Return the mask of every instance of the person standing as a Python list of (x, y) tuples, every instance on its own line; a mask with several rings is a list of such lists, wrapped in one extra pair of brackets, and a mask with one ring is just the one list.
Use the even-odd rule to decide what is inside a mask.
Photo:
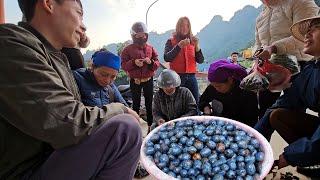
[(191, 25), (190, 21), (188, 17), (180, 17), (176, 25), (176, 30), (171, 38), (167, 40), (165, 46), (164, 55), (164, 59), (166, 62), (170, 62), (170, 68), (178, 73), (181, 79), (181, 86), (189, 89), (192, 93), (198, 105), (199, 99), (199, 92), (198, 83), (195, 74), (197, 71), (197, 63), (203, 63), (204, 59), (199, 43), (199, 39), (192, 34)]
[(132, 95), (133, 105), (133, 110), (139, 114), (140, 109), (141, 95), (141, 90), (143, 90), (143, 94), (145, 99), (145, 105), (147, 113), (148, 132), (149, 132), (153, 121), (152, 111), (153, 89), (154, 88), (153, 81), (153, 77), (156, 71), (160, 65), (157, 52), (151, 45), (147, 43), (148, 39), (148, 35), (147, 28), (145, 24), (141, 22), (137, 22), (132, 25), (131, 31), (131, 35), (133, 42), (124, 48), (121, 54), (121, 66), (124, 71), (126, 71), (130, 79), (130, 87)]
[[(255, 56), (264, 60), (271, 58), (271, 54), (287, 54), (296, 56), (302, 70), (304, 63), (312, 59), (312, 56), (308, 55), (303, 52), (303, 43), (300, 42), (293, 37), (290, 32), (290, 26), (296, 22), (302, 19), (314, 16), (318, 13), (319, 7), (315, 4), (314, 0), (262, 0), (264, 6), (262, 11), (259, 15), (256, 20), (255, 45), (254, 49), (258, 49), (262, 48), (261, 50), (256, 52)], [(262, 117), (267, 108), (269, 108), (276, 100), (279, 97), (280, 93), (273, 93), (268, 90), (264, 91), (260, 91), (259, 94), (260, 117)]]
[(230, 62), (234, 64), (238, 64), (238, 59), (239, 53), (237, 52), (232, 52), (230, 56)]

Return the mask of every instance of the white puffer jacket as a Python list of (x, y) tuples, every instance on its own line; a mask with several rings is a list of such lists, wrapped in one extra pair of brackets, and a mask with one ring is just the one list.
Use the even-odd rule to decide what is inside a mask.
[(269, 0), (269, 4), (265, 6), (260, 14), (256, 20), (256, 38), (255, 49), (262, 47), (273, 45), (277, 46), (277, 54), (288, 54), (295, 55), (299, 61), (306, 61), (311, 60), (312, 56), (307, 55), (302, 52), (303, 44), (297, 40), (291, 35), (290, 28), (294, 23), (300, 20), (305, 18), (312, 17), (318, 14), (319, 8), (315, 3), (314, 0)]

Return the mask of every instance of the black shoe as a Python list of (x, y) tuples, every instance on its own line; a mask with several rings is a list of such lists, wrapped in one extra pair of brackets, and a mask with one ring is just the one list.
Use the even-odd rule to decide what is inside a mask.
[(297, 167), (297, 172), (298, 172), (306, 176), (311, 177), (320, 177), (320, 165), (313, 165), (315, 166), (301, 167)]
[(134, 178), (140, 179), (145, 177), (149, 175), (149, 174), (145, 169), (140, 163), (141, 162), (139, 162), (136, 170), (134, 176)]

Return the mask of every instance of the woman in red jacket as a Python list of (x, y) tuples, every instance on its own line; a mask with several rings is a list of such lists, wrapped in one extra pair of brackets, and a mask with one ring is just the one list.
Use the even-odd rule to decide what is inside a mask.
[(181, 17), (178, 21), (176, 25), (176, 31), (170, 39), (166, 42), (164, 54), (164, 59), (166, 62), (170, 62), (170, 69), (174, 70), (180, 75), (181, 81), (181, 86), (189, 89), (192, 93), (198, 105), (199, 98), (199, 94), (198, 85), (195, 75), (196, 71), (197, 73), (197, 68), (196, 63), (203, 63), (204, 58), (199, 45), (199, 39), (192, 35), (190, 20), (186, 17)]

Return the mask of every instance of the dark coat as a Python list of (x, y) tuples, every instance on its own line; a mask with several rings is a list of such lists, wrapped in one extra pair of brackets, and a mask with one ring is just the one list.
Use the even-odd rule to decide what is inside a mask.
[(155, 93), (153, 101), (153, 116), (154, 120), (156, 123), (161, 119), (168, 121), (178, 118), (188, 116), (192, 116), (197, 115), (197, 107), (196, 102), (190, 90), (184, 87), (178, 87), (173, 95), (169, 96), (164, 91), (160, 89), (159, 91)]
[(229, 93), (224, 94), (217, 92), (213, 86), (209, 85), (201, 96), (200, 98), (199, 107), (200, 111), (203, 111), (205, 106), (211, 106), (208, 104), (214, 100), (214, 99), (222, 103), (223, 107), (222, 112), (220, 116), (232, 119), (246, 124), (252, 127), (254, 126), (258, 119), (258, 106), (257, 97), (255, 93), (241, 89), (236, 84)]
[(96, 107), (89, 107), (84, 105), (80, 100), (80, 95), (66, 56), (59, 50), (55, 49), (42, 35), (30, 26), (24, 23), (19, 26), (8, 24), (0, 24), (0, 58), (1, 62), (0, 73), (0, 179), (18, 179), (22, 173), (31, 168), (37, 168), (54, 150), (63, 148), (77, 144), (82, 140), (87, 137), (106, 121), (117, 114), (123, 114), (128, 111), (125, 106), (119, 103), (115, 103), (107, 105), (101, 109)]
[(129, 106), (127, 104), (121, 95), (118, 89), (113, 83), (105, 87), (100, 86), (96, 81), (93, 74), (89, 69), (85, 68), (81, 68), (74, 71), (74, 76), (78, 85), (79, 90), (81, 95), (81, 99), (84, 104), (88, 106), (96, 106), (101, 107), (104, 105), (109, 104), (115, 102), (119, 102), (127, 106)]
[[(306, 67), (295, 77), (290, 88), (289, 88), (284, 91), (284, 95), (280, 96), (276, 102), (266, 113), (260, 121), (264, 121), (268, 120), (273, 109), (282, 108), (293, 110), (301, 110), (301, 112), (305, 112), (307, 108), (319, 113), (320, 107), (320, 62), (316, 61), (312, 61), (307, 63)], [(311, 138), (307, 137), (302, 137), (296, 141), (288, 145), (284, 150), (284, 154), (285, 158), (289, 163), (290, 165), (299, 166), (305, 166), (319, 164), (320, 162), (320, 125)]]

